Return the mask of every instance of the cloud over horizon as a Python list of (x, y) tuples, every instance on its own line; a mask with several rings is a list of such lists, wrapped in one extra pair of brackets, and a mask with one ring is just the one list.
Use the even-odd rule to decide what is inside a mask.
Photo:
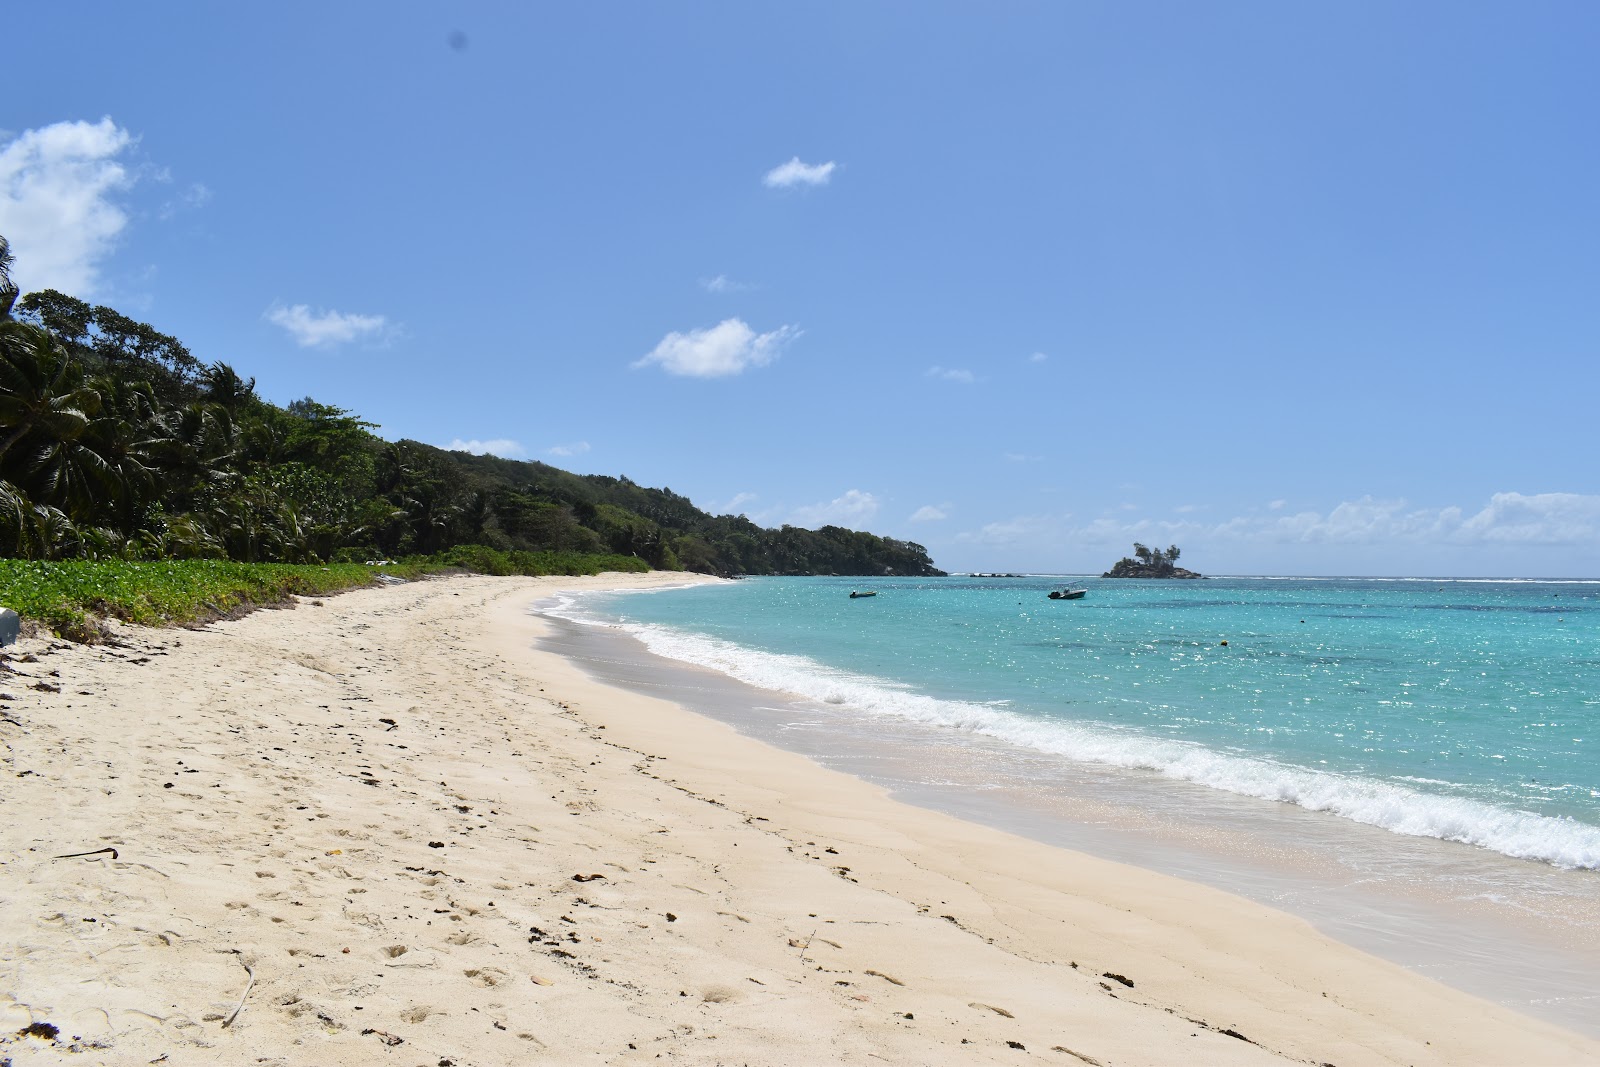
[[(1139, 542), (1196, 540), (1212, 544), (1248, 544), (1407, 545), (1429, 547), (1468, 547), (1494, 545), (1583, 546), (1600, 542), (1600, 495), (1502, 492), (1494, 494), (1485, 506), (1470, 515), (1460, 506), (1414, 508), (1401, 499), (1381, 500), (1368, 496), (1338, 504), (1324, 513), (1316, 511), (1244, 515), (1209, 524), (1192, 519), (1164, 520), (1099, 518), (1085, 524), (1073, 524), (1070, 516), (1022, 516), (958, 534), (956, 540), (964, 544), (1009, 545), (1035, 538), (1061, 543), (1119, 547)], [(1281, 500), (1269, 506), (1281, 510)]]
[(797, 156), (766, 173), (762, 182), (769, 187), (778, 188), (788, 188), (798, 185), (820, 186), (828, 183), (837, 164), (832, 161), (820, 164), (804, 164)]
[(840, 496), (828, 502), (796, 508), (790, 519), (793, 525), (814, 529), (826, 525), (832, 525), (861, 530), (860, 524), (871, 521), (878, 512), (880, 502), (870, 493), (852, 488)]
[(749, 367), (764, 366), (778, 358), (782, 348), (802, 333), (796, 327), (785, 325), (774, 331), (758, 334), (740, 318), (729, 318), (710, 328), (668, 333), (649, 354), (630, 365), (635, 369), (658, 363), (668, 374), (687, 377), (712, 378), (738, 375)]
[(560, 444), (552, 446), (547, 449), (547, 454), (563, 457), (571, 457), (585, 454), (592, 450), (588, 441), (579, 441), (567, 444)]
[(128, 223), (128, 214), (113, 200), (116, 193), (132, 186), (135, 180), (117, 159), (136, 139), (107, 116), (98, 122), (64, 121), (21, 133), (0, 148), (0, 230), (8, 239), (16, 261), (11, 274), (23, 292), (52, 289), (86, 298), (95, 292), (101, 262), (114, 251), (116, 240)]
[(274, 306), (264, 313), (266, 320), (284, 329), (300, 347), (331, 347), (361, 339), (379, 339), (388, 331), (389, 325), (385, 317), (341, 312), (331, 310), (314, 312), (305, 304), (286, 306), (280, 304)]
[(528, 454), (526, 448), (518, 442), (510, 439), (468, 440), (456, 438), (445, 448), (449, 451), (458, 451), (481, 455), (492, 455), (509, 459), (522, 459)]
[(964, 384), (973, 384), (977, 379), (973, 372), (965, 369), (947, 368), (935, 365), (926, 372), (926, 376), (941, 380)]
[(717, 515), (731, 515), (746, 514), (744, 506), (759, 499), (759, 495), (751, 492), (740, 492), (724, 505), (714, 505), (706, 510), (712, 514)]

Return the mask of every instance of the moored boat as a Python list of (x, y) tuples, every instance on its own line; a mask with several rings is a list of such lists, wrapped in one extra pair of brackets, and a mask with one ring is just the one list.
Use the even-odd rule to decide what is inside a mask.
[(874, 597), (877, 595), (876, 591), (852, 591), (849, 595), (851, 599)]
[(1087, 591), (1086, 589), (1067, 589), (1065, 590), (1051, 591), (1048, 595), (1049, 599), (1056, 600), (1075, 600), (1084, 598)]

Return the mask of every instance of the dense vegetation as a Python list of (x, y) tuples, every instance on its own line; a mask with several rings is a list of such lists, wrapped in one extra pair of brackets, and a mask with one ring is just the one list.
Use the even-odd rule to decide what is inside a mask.
[(175, 338), (117, 312), (49, 289), (20, 297), (10, 281), (8, 248), (0, 236), (0, 557), (34, 560), (135, 560), (200, 559), (303, 564), (421, 557), (510, 574), (642, 566), (723, 574), (938, 574), (922, 546), (837, 527), (762, 529), (742, 516), (709, 516), (669, 489), (642, 488), (625, 477), (579, 476), (547, 465), (450, 452), (412, 441), (385, 442), (355, 413), (306, 398), (280, 407), (257, 396), (255, 384), (226, 363), (205, 364)]

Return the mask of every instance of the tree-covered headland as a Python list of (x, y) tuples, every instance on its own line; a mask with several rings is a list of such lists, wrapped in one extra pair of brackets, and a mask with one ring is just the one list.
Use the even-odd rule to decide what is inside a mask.
[(9, 279), (10, 251), (0, 236), (0, 557), (27, 560), (223, 560), (247, 563), (322, 564), (380, 559), (421, 559), (499, 573), (571, 573), (602, 569), (681, 569), (713, 574), (937, 575), (923, 546), (838, 527), (766, 529), (736, 515), (711, 516), (669, 489), (641, 487), (627, 478), (573, 474), (545, 464), (450, 452), (414, 441), (385, 441), (356, 413), (307, 398), (281, 406), (260, 397), (252, 380), (225, 362), (205, 363), (173, 337), (117, 312), (50, 289), (21, 296)]
[(1203, 577), (1199, 573), (1175, 566), (1182, 551), (1174, 544), (1166, 549), (1150, 548), (1140, 543), (1135, 543), (1133, 557), (1123, 557), (1108, 571), (1101, 575), (1106, 578), (1140, 578), (1195, 579)]

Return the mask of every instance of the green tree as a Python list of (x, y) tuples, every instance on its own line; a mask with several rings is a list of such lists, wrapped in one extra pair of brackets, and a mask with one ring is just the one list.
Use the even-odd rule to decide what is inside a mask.
[(87, 428), (91, 417), (100, 410), (100, 393), (84, 385), (80, 368), (45, 329), (10, 319), (0, 323), (0, 434), (0, 472), (10, 480), (8, 457), (14, 447), (31, 435), (36, 449), (47, 450), (59, 441), (76, 439)]
[(16, 306), (32, 321), (49, 330), (63, 344), (75, 349), (87, 348), (93, 316), (93, 308), (86, 302), (51, 289), (26, 294)]
[(11, 278), (10, 271), (14, 261), (14, 256), (10, 250), (9, 241), (0, 234), (0, 320), (10, 319), (12, 309), (19, 294), (18, 288)]
[(158, 457), (165, 442), (166, 427), (160, 416), (158, 402), (149, 383), (108, 381), (101, 383), (102, 404), (100, 414), (92, 420), (82, 439), (104, 462), (103, 483), (106, 491), (93, 521), (109, 524), (126, 536), (139, 528), (159, 493)]
[(198, 374), (202, 398), (205, 402), (215, 404), (235, 416), (242, 409), (256, 406), (260, 402), (255, 392), (256, 382), (254, 378), (245, 380), (228, 364), (219, 362)]

